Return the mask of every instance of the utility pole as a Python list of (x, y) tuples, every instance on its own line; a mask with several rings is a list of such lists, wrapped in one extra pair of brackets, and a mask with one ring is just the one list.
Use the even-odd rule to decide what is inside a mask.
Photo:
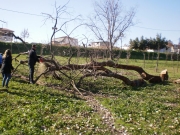
[[(8, 24), (7, 23), (7, 22), (0, 20), (0, 22)], [(3, 24), (2, 27), (3, 29)]]

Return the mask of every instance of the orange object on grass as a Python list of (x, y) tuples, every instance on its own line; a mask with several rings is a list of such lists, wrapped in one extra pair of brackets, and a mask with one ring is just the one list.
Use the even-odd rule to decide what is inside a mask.
[(41, 59), (38, 61), (43, 62), (43, 58), (39, 58)]

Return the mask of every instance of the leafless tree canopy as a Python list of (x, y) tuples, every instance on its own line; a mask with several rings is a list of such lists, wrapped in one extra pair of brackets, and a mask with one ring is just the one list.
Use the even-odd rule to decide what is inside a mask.
[[(136, 13), (134, 8), (130, 9), (128, 12), (124, 12), (122, 3), (118, 0), (105, 0), (102, 2), (96, 2), (94, 8), (94, 17), (91, 17), (90, 20), (90, 24), (88, 24), (89, 28), (90, 28), (97, 38), (97, 39), (103, 41), (105, 44), (105, 40), (106, 41), (110, 42), (107, 45), (107, 49), (111, 52), (114, 46), (118, 41), (123, 36), (125, 32), (129, 27), (133, 25), (133, 20), (135, 16), (135, 12)], [(110, 52), (110, 57), (112, 57), (111, 54)]]
[(29, 37), (29, 33), (28, 29), (24, 29), (21, 33), (21, 37), (25, 42), (25, 39)]
[(78, 17), (80, 17), (79, 15), (75, 17), (71, 17), (71, 19), (64, 20), (63, 22), (58, 21), (62, 18), (63, 15), (70, 16), (70, 15), (67, 10), (68, 7), (67, 6), (69, 2), (69, 0), (67, 3), (61, 6), (57, 6), (55, 2), (55, 15), (53, 16), (52, 14), (46, 13), (41, 13), (44, 14), (46, 16), (45, 21), (45, 22), (50, 19), (54, 22), (52, 23), (54, 23), (52, 28), (53, 32), (50, 39), (50, 49), (52, 54), (53, 51), (52, 46), (52, 42), (53, 38), (57, 32), (61, 32), (67, 36), (69, 37), (72, 33), (76, 29), (82, 25), (84, 25), (80, 23), (79, 25), (75, 26), (75, 27), (72, 31), (68, 33), (64, 30), (70, 22), (71, 22), (81, 19)]

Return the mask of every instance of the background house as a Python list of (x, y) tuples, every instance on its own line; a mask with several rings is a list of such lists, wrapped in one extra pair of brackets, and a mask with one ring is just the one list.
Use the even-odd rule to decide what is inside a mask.
[(179, 54), (180, 48), (180, 44), (174, 44), (174, 45), (170, 47), (171, 51), (171, 52)]
[(13, 34), (15, 32), (9, 29), (4, 28), (0, 28), (0, 41), (5, 42), (12, 42), (13, 40)]
[(106, 47), (110, 46), (110, 43), (107, 41), (102, 42), (104, 41), (99, 41), (97, 42), (92, 42), (90, 46), (90, 47), (97, 48), (108, 48)]
[(180, 43), (178, 44), (167, 45), (166, 47), (159, 50), (148, 49), (145, 51), (150, 52), (154, 52), (167, 53), (175, 53), (179, 54), (180, 52)]
[(53, 42), (52, 40), (52, 44), (57, 45), (67, 45), (78, 46), (78, 39), (73, 38), (71, 37), (65, 36), (63, 37), (55, 38)]

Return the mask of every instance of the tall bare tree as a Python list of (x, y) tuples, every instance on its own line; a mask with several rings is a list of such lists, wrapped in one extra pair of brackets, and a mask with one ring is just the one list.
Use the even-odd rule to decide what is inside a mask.
[(99, 1), (94, 3), (94, 13), (95, 13), (93, 17), (90, 17), (90, 24), (88, 24), (89, 28), (90, 28), (97, 38), (99, 40), (103, 41), (106, 45), (110, 55), (110, 58), (113, 59), (112, 50), (115, 44), (123, 37), (125, 32), (129, 27), (133, 25), (133, 20), (135, 16), (135, 8), (131, 8), (128, 12), (124, 12), (123, 6), (121, 2), (118, 0), (104, 0), (101, 2)]
[(24, 29), (21, 33), (21, 37), (25, 42), (25, 39), (29, 37), (29, 33), (28, 29)]
[(67, 10), (67, 5), (69, 4), (69, 0), (67, 3), (61, 6), (57, 6), (55, 1), (55, 15), (50, 14), (46, 13), (41, 13), (44, 14), (46, 16), (45, 23), (46, 21), (46, 20), (51, 19), (53, 22), (54, 23), (52, 28), (53, 32), (50, 39), (50, 50), (52, 54), (53, 50), (52, 47), (52, 43), (53, 37), (54, 37), (56, 33), (61, 31), (62, 32), (67, 36), (69, 37), (75, 29), (76, 29), (82, 25), (84, 24), (80, 24), (76, 26), (75, 27), (75, 28), (68, 33), (65, 31), (67, 30), (65, 30), (68, 24), (69, 23), (70, 23), (76, 20), (79, 20), (79, 16), (77, 16), (71, 19), (65, 18), (67, 19), (63, 19), (63, 21), (59, 23), (59, 21), (63, 15), (69, 16), (70, 15)]
[(51, 19), (54, 23), (54, 24), (52, 28), (53, 32), (50, 39), (50, 50), (52, 53), (52, 42), (54, 35), (55, 37), (55, 32), (56, 34), (58, 30), (59, 31), (61, 28), (60, 29), (58, 28), (57, 27), (58, 23), (58, 19), (60, 19), (60, 17), (64, 14), (68, 14), (67, 11), (67, 4), (70, 2), (68, 1), (65, 5), (61, 6), (57, 6), (55, 1), (55, 15), (53, 16), (52, 14), (46, 13), (41, 13), (44, 14), (46, 17), (45, 22), (49, 19)]

